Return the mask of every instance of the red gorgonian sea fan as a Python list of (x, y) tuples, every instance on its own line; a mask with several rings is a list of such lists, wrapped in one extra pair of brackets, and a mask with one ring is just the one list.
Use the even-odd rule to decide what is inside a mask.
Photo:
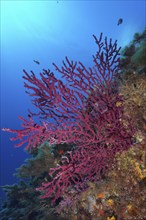
[[(38, 79), (31, 70), (31, 75), (24, 70), (24, 77), (25, 81), (24, 85), (27, 89), (27, 93), (33, 98), (32, 102), (39, 110), (37, 114), (40, 119), (43, 119), (41, 124), (35, 123), (33, 119), (34, 114), (30, 113), (27, 121), (21, 117), (23, 130), (2, 129), (16, 134), (16, 136), (10, 140), (20, 140), (18, 147), (27, 142), (27, 149), (38, 146), (45, 141), (48, 140), (50, 144), (72, 144), (76, 147), (71, 151), (67, 152), (65, 156), (62, 156), (61, 162), (56, 167), (51, 169), (49, 174), (52, 178), (52, 181), (43, 183), (38, 190), (42, 191), (42, 198), (52, 198), (52, 204), (66, 191), (73, 187), (77, 190), (81, 190), (87, 187), (87, 181), (94, 181), (99, 180), (106, 170), (112, 163), (116, 153), (127, 149), (131, 146), (133, 133), (132, 127), (129, 121), (129, 118), (123, 115), (123, 97), (119, 94), (118, 77), (120, 72), (119, 65), (119, 54), (120, 48), (117, 48), (117, 41), (113, 43), (111, 38), (108, 43), (107, 37), (102, 41), (102, 33), (98, 39), (93, 35), (98, 48), (95, 56), (93, 56), (93, 68), (87, 68), (80, 62), (75, 62), (71, 61), (66, 57), (61, 68), (54, 64), (56, 71), (60, 73), (64, 79), (65, 83), (58, 79), (48, 70), (43, 70)], [(53, 119), (50, 121), (47, 119)]]

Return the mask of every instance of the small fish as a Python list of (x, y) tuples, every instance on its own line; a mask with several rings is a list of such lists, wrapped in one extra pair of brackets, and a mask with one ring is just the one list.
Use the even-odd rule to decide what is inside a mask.
[(40, 65), (40, 62), (36, 60), (32, 60), (37, 64)]
[(117, 25), (119, 25), (123, 23), (123, 19), (121, 18), (119, 18)]

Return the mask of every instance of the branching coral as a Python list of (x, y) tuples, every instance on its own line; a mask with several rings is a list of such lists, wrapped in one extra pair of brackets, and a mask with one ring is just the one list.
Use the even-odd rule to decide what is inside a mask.
[[(126, 150), (131, 146), (134, 130), (131, 123), (130, 117), (123, 114), (123, 98), (119, 93), (119, 86), (118, 82), (119, 72), (119, 54), (120, 48), (117, 47), (117, 41), (113, 42), (111, 38), (108, 42), (107, 38), (102, 39), (102, 33), (99, 38), (94, 37), (97, 47), (97, 52), (93, 59), (94, 67), (86, 68), (80, 61), (79, 63), (71, 61), (66, 57), (61, 68), (54, 64), (57, 72), (59, 72), (66, 81), (66, 84), (56, 78), (53, 73), (48, 70), (44, 70), (40, 75), (40, 79), (31, 71), (30, 75), (24, 70), (25, 87), (28, 89), (27, 93), (33, 98), (32, 102), (37, 108), (40, 119), (44, 119), (40, 124), (34, 123), (33, 116), (36, 114), (30, 113), (28, 116), (28, 121), (21, 117), (23, 130), (3, 129), (17, 135), (11, 140), (20, 140), (19, 146), (27, 142), (27, 149), (35, 148), (45, 141), (49, 141), (50, 144), (70, 144), (76, 147), (65, 154), (55, 168), (51, 168), (49, 174), (51, 181), (45, 180), (37, 190), (42, 191), (42, 198), (52, 198), (52, 204), (64, 194), (68, 190), (73, 187), (79, 192), (85, 189), (88, 181), (99, 181), (112, 164), (116, 153)], [(53, 122), (47, 120), (52, 118)]]
[[(36, 215), (35, 211), (39, 208), (38, 217), (51, 219), (50, 212), (57, 211), (60, 217), (70, 218), (74, 220), (87, 220), (91, 219), (106, 220), (144, 220), (146, 211), (145, 206), (146, 200), (145, 196), (146, 192), (145, 186), (146, 180), (145, 155), (145, 121), (146, 117), (144, 113), (146, 100), (145, 85), (146, 78), (144, 74), (140, 75), (128, 71), (122, 74), (122, 84), (119, 88), (119, 50), (116, 43), (108, 42), (106, 38), (102, 42), (102, 34), (99, 39), (94, 36), (98, 49), (96, 56), (93, 57), (94, 67), (87, 69), (80, 61), (79, 63), (71, 61), (67, 58), (62, 67), (60, 68), (54, 64), (55, 68), (67, 80), (66, 84), (59, 80), (48, 70), (44, 70), (40, 75), (40, 80), (32, 71), (30, 75), (24, 70), (25, 87), (29, 90), (29, 95), (33, 97), (33, 103), (39, 110), (38, 114), (43, 121), (41, 124), (35, 123), (33, 119), (34, 113), (29, 112), (28, 121), (22, 118), (23, 123), (21, 131), (9, 129), (3, 129), (18, 134), (13, 140), (21, 139), (19, 145), (28, 142), (27, 149), (32, 153), (33, 158), (26, 161), (26, 164), (18, 169), (18, 176), (28, 178), (32, 178), (30, 184), (25, 187), (15, 186), (15, 197), (19, 195), (26, 201), (27, 196), (24, 192), (29, 191), (31, 196), (37, 197), (33, 212), (28, 212), (31, 217)], [(126, 56), (130, 56), (130, 60), (126, 59), (122, 65), (128, 65), (134, 57), (135, 52), (141, 53), (141, 46), (140, 39), (144, 39), (145, 35), (141, 36), (136, 35), (134, 43), (124, 52)], [(38, 187), (39, 183), (44, 182), (40, 188), (38, 193), (33, 187)], [(43, 200), (38, 200), (41, 190)], [(11, 188), (9, 196), (13, 196), (13, 188)], [(49, 122), (47, 118), (52, 118), (54, 122)], [(47, 143), (58, 144), (55, 146), (51, 146)], [(22, 202), (17, 201), (20, 207)], [(52, 201), (53, 207), (50, 206), (50, 201)], [(40, 142), (45, 144), (40, 146)], [(12, 208), (7, 203), (7, 207)], [(9, 213), (5, 211), (5, 216)], [(136, 44), (140, 45), (138, 48)]]

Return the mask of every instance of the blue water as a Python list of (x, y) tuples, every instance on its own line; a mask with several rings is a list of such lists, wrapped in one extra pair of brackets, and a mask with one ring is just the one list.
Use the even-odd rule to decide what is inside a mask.
[[(27, 117), (27, 109), (32, 109), (30, 99), (27, 95), (23, 86), (22, 69), (26, 69), (27, 71), (34, 70), (35, 73), (39, 73), (44, 68), (53, 70), (52, 61), (59, 65), (66, 55), (71, 59), (81, 61), (87, 66), (92, 65), (92, 56), (96, 51), (96, 45), (92, 36), (93, 33), (98, 37), (101, 32), (105, 35), (114, 40), (118, 39), (118, 45), (123, 47), (130, 42), (135, 32), (141, 32), (144, 30), (146, 18), (145, 1), (57, 1), (7, 1), (1, 1), (1, 114), (1, 128), (5, 127), (10, 128), (17, 129), (21, 128), (18, 116)], [(0, 185), (13, 184), (18, 180), (13, 175), (15, 169), (21, 165), (28, 156), (23, 147), (14, 149), (14, 142), (9, 141), (11, 134), (1, 131), (0, 148)], [(123, 18), (123, 23), (118, 26), (117, 23), (119, 18)], [(40, 61), (40, 66), (33, 62), (34, 59)], [(1, 199), (4, 195), (1, 190)], [(56, 77), (60, 78), (60, 74)]]

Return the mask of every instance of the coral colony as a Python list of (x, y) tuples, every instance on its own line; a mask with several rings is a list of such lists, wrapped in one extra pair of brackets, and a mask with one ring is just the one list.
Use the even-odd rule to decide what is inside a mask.
[[(16, 134), (16, 137), (11, 138), (11, 140), (20, 140), (18, 147), (27, 143), (26, 149), (30, 150), (36, 147), (48, 140), (50, 144), (72, 144), (74, 147), (63, 155), (60, 162), (55, 168), (51, 168), (49, 175), (52, 180), (43, 182), (37, 190), (42, 193), (42, 198), (50, 198), (53, 204), (64, 193), (73, 188), (79, 193), (88, 187), (88, 181), (94, 182), (103, 177), (107, 169), (110, 169), (116, 153), (125, 151), (131, 146), (132, 142), (133, 130), (128, 117), (123, 115), (123, 99), (119, 92), (118, 78), (120, 73), (119, 62), (119, 54), (120, 48), (117, 48), (117, 41), (113, 43), (111, 39), (108, 41), (106, 37), (104, 40), (102, 40), (102, 33), (98, 39), (94, 36), (97, 47), (97, 52), (93, 59), (93, 67), (87, 68), (80, 62), (71, 62), (67, 56), (63, 62), (63, 66), (59, 68), (55, 63), (56, 71), (62, 75), (63, 81), (57, 79), (50, 70), (43, 70), (39, 79), (31, 70), (31, 75), (24, 70), (24, 75), (23, 77), (25, 81), (24, 85), (29, 95), (33, 98), (32, 102), (38, 110), (36, 114), (29, 112), (28, 119), (20, 118), (23, 122), (22, 126), (23, 130), (2, 129)], [(40, 124), (35, 123), (34, 116), (38, 116), (41, 120)]]

